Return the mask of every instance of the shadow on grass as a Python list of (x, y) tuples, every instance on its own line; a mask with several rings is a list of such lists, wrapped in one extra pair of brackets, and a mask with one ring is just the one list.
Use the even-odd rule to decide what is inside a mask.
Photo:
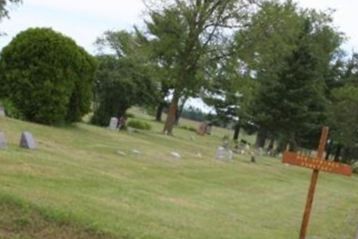
[[(58, 238), (75, 239), (102, 239), (106, 238), (113, 239), (117, 237), (107, 233), (101, 232), (93, 226), (89, 224), (81, 223), (70, 214), (66, 214), (59, 212), (55, 212), (48, 209), (41, 209), (33, 205), (31, 205), (20, 199), (0, 193), (0, 238), (6, 239), (15, 238), (20, 238), (53, 239)], [(129, 237), (120, 237), (123, 239)]]

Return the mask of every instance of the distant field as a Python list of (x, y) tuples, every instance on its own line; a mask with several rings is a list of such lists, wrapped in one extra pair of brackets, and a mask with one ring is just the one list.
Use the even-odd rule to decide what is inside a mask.
[[(5, 132), (10, 144), (8, 149), (0, 152), (0, 238), (81, 238), (200, 239), (286, 239), (297, 238), (310, 177), (309, 170), (282, 165), (278, 159), (259, 157), (257, 165), (250, 163), (248, 157), (238, 156), (231, 162), (215, 161), (215, 151), (223, 136), (232, 132), (222, 129), (214, 129), (212, 136), (201, 137), (187, 130), (175, 129), (175, 137), (164, 136), (160, 133), (162, 125), (138, 110), (134, 110), (135, 115), (153, 126), (152, 131), (135, 133), (115, 132), (85, 124), (78, 124), (72, 127), (55, 128), (37, 125), (15, 120), (0, 118), (0, 129)], [(358, 176), (349, 178), (321, 173), (309, 232), (310, 238), (321, 239), (353, 239), (357, 230), (358, 222)], [(30, 130), (39, 142), (39, 149), (34, 152), (16, 147), (22, 130)], [(182, 155), (182, 160), (174, 159), (170, 154), (173, 150)], [(183, 120), (181, 124), (197, 127), (197, 123)], [(133, 153), (134, 149), (141, 153)]]

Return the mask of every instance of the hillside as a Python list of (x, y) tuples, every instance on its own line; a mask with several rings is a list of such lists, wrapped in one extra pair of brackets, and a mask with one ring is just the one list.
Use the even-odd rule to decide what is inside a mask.
[[(280, 239), (297, 238), (310, 176), (309, 170), (285, 166), (278, 159), (258, 157), (258, 164), (251, 164), (248, 157), (238, 156), (231, 162), (215, 161), (215, 150), (226, 131), (214, 128), (214, 136), (200, 137), (189, 131), (177, 128), (175, 137), (164, 136), (160, 133), (161, 125), (152, 121), (147, 117), (139, 115), (143, 120), (148, 121), (153, 127), (152, 131), (135, 133), (115, 132), (85, 124), (78, 124), (71, 127), (48, 127), (0, 117), (0, 129), (5, 132), (9, 143), (9, 148), (0, 152), (0, 238), (93, 238), (192, 239), (215, 239), (219, 238), (234, 239)], [(309, 235), (316, 239), (333, 239), (354, 238), (358, 223), (358, 176), (349, 178), (321, 173), (319, 181)], [(34, 151), (20, 149), (17, 145), (23, 130), (31, 131), (39, 143), (39, 148)], [(180, 153), (183, 159), (176, 159), (169, 154), (174, 151)]]

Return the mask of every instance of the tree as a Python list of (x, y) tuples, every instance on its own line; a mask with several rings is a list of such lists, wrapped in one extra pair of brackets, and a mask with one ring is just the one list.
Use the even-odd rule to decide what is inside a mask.
[[(225, 28), (231, 28), (243, 24), (249, 13), (249, 8), (253, 1), (239, 0), (215, 0), (211, 1), (193, 0), (177, 0), (165, 6), (164, 4), (160, 10), (150, 10), (150, 20), (146, 22), (150, 37), (154, 39), (154, 43), (161, 49), (163, 49), (166, 64), (162, 64), (170, 74), (172, 80), (172, 97), (167, 118), (164, 127), (163, 132), (167, 134), (172, 134), (173, 127), (175, 123), (176, 115), (179, 101), (185, 91), (190, 90), (196, 92), (200, 90), (202, 84), (204, 67), (211, 61), (216, 61), (220, 51), (220, 45), (226, 38)], [(166, 25), (162, 24), (166, 21)]]
[(1, 0), (0, 3), (0, 20), (4, 17), (8, 17), (8, 13), (9, 13), (8, 7), (9, 3), (20, 3), (23, 1), (21, 0)]
[[(299, 8), (291, 0), (282, 4), (278, 2), (265, 2), (261, 9), (253, 18), (247, 29), (241, 32), (237, 36), (238, 45), (244, 60), (255, 73), (259, 86), (251, 108), (256, 124), (260, 126), (257, 139), (257, 147), (263, 147), (268, 134), (279, 136), (282, 147), (288, 142), (294, 147), (298, 145), (311, 147), (316, 134), (319, 134), (319, 129), (325, 120), (326, 86), (325, 77), (330, 74), (331, 66), (336, 60), (342, 40), (342, 35), (331, 25), (332, 20), (329, 14)], [(306, 137), (309, 141), (303, 141)]]
[(32, 28), (18, 34), (2, 51), (0, 61), (0, 83), (2, 86), (0, 92), (0, 97), (9, 99), (20, 111), (26, 120), (47, 124), (55, 124), (79, 121), (84, 114), (89, 112), (92, 95), (91, 87), (96, 66), (96, 61), (85, 50), (80, 47), (71, 39), (48, 28)]
[[(240, 61), (239, 56), (235, 52), (227, 53), (227, 58), (222, 60), (212, 67), (217, 68), (211, 72), (211, 84), (206, 90), (207, 93), (204, 100), (207, 104), (215, 108), (216, 116), (214, 117), (221, 125), (234, 124), (234, 129), (233, 140), (238, 140), (241, 128), (246, 126), (251, 123), (252, 119), (249, 111), (249, 107), (252, 101), (252, 97), (256, 87), (256, 83), (251, 77), (247, 67), (244, 62)], [(229, 51), (233, 51), (233, 46), (229, 46)]]
[(139, 34), (124, 32), (126, 31), (115, 32), (107, 31), (102, 38), (98, 39), (97, 44), (103, 48), (108, 48), (115, 53), (109, 55), (103, 54), (98, 56), (99, 66), (96, 74), (95, 87), (95, 110), (92, 122), (102, 126), (107, 125), (111, 117), (115, 116), (119, 117), (124, 115), (127, 109), (134, 105), (151, 105), (155, 98), (157, 93), (157, 87), (151, 76), (152, 76), (151, 67), (147, 60), (145, 49), (141, 47), (141, 40)]
[[(333, 103), (330, 107), (331, 116), (330, 121), (333, 128), (332, 133), (332, 138), (340, 145), (344, 145), (346, 150), (342, 158), (348, 162), (353, 159), (354, 155), (353, 156), (354, 149), (358, 149), (358, 87), (352, 84), (348, 84), (344, 86), (336, 89), (332, 92), (333, 98)], [(356, 153), (355, 157), (356, 161), (358, 156)]]

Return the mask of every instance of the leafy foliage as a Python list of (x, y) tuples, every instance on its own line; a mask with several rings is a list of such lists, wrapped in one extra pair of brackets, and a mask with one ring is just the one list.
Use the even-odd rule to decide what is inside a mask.
[(9, 99), (19, 110), (26, 120), (47, 124), (54, 124), (79, 121), (83, 115), (89, 111), (92, 93), (91, 89), (94, 73), (96, 66), (95, 60), (71, 39), (50, 29), (44, 28), (32, 28), (18, 34), (8, 46), (3, 49), (1, 56), (0, 65), (1, 70), (0, 82), (2, 86), (0, 93), (1, 97)]
[(150, 77), (146, 67), (138, 63), (136, 59), (132, 58), (132, 54), (119, 57), (111, 55), (103, 55), (98, 57), (99, 67), (96, 74), (95, 87), (95, 112), (92, 119), (92, 123), (103, 126), (107, 125), (111, 117), (115, 116), (119, 117), (124, 115), (127, 109), (134, 105), (143, 105), (150, 104), (154, 99), (156, 90), (156, 86)]
[(335, 127), (335, 130), (333, 136), (336, 140), (348, 147), (358, 146), (358, 127), (357, 129), (358, 121), (358, 87), (351, 85), (347, 85), (333, 91), (334, 102), (331, 106), (332, 119), (332, 123)]
[(22, 114), (15, 106), (10, 100), (6, 99), (2, 99), (1, 101), (0, 99), (0, 106), (4, 107), (5, 112), (7, 117), (19, 119), (23, 119), (23, 115)]
[(8, 7), (9, 3), (20, 3), (23, 1), (21, 0), (1, 0), (0, 3), (0, 19), (4, 17), (8, 17)]
[[(343, 37), (331, 24), (332, 20), (329, 14), (321, 13), (309, 10), (301, 10), (291, 0), (282, 4), (278, 2), (266, 2), (253, 19), (248, 28), (237, 35), (238, 50), (242, 52), (241, 55), (253, 72), (259, 84), (253, 101), (251, 105), (251, 110), (255, 123), (265, 130), (278, 137), (283, 145), (289, 142), (294, 148), (298, 145), (312, 147), (323, 123), (326, 121), (326, 84), (325, 77), (331, 73), (331, 64), (335, 62)], [(266, 132), (258, 135), (267, 136)]]
[(208, 76), (205, 70), (208, 65), (215, 64), (216, 60), (221, 57), (221, 44), (228, 39), (224, 29), (234, 27), (243, 24), (249, 14), (248, 8), (252, 5), (251, 1), (238, 0), (188, 1), (180, 0), (170, 4), (163, 4), (160, 10), (154, 10), (150, 11), (150, 19), (146, 23), (149, 33), (149, 38), (154, 39), (152, 43), (154, 55), (158, 57), (158, 61), (164, 70), (169, 75), (170, 81), (169, 86), (173, 91), (167, 119), (163, 131), (164, 133), (171, 134), (176, 118), (178, 103), (181, 97), (185, 97), (195, 95), (199, 92)]

